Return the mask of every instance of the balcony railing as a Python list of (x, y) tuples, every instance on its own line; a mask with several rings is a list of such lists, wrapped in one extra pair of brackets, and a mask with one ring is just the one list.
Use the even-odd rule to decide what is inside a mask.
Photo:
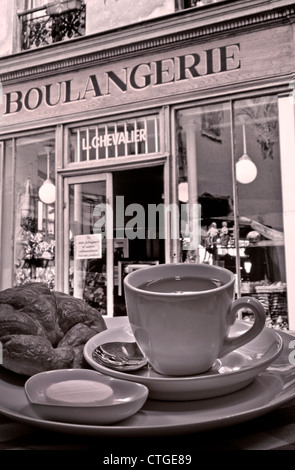
[[(83, 0), (57, 0), (44, 6), (35, 8), (19, 13), (19, 18), (21, 26), (21, 50), (25, 50), (32, 49), (85, 35), (86, 25), (86, 7)], [(175, 0), (175, 11), (215, 4), (226, 0)]]
[(46, 9), (46, 6), (32, 9), (19, 14), (21, 25), (21, 50), (25, 50), (37, 48), (39, 47), (85, 35), (86, 17), (86, 11), (85, 4), (83, 3), (77, 8), (65, 11), (59, 11), (52, 13)]

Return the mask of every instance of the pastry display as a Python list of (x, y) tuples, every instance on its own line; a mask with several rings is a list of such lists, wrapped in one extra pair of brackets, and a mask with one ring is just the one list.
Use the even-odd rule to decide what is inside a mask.
[(0, 340), (3, 351), (3, 362), (2, 366), (17, 373), (30, 376), (43, 371), (58, 369), (87, 367), (83, 354), (84, 345), (91, 337), (107, 328), (103, 317), (100, 312), (88, 305), (85, 301), (60, 292), (50, 290), (46, 285), (38, 283), (32, 283), (21, 286), (12, 287), (0, 292)]

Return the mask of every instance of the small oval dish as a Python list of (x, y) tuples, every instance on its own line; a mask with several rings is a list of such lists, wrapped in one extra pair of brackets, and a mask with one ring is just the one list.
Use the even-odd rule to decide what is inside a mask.
[(120, 379), (105, 376), (96, 371), (84, 369), (62, 369), (38, 373), (27, 380), (24, 387), (26, 395), (33, 409), (42, 419), (54, 421), (82, 424), (104, 425), (111, 424), (126, 419), (141, 409), (148, 397), (148, 389), (145, 385)]

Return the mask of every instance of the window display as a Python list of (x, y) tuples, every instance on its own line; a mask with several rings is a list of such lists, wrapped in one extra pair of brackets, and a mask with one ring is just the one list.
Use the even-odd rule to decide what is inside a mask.
[(183, 243), (182, 258), (184, 262), (199, 262), (219, 265), (227, 268), (236, 274), (238, 296), (250, 293), (264, 302), (267, 314), (267, 321), (270, 326), (277, 328), (288, 328), (287, 311), (283, 216), (279, 140), (277, 96), (266, 96), (256, 98), (191, 108), (179, 111), (177, 115), (178, 171), (179, 186), (186, 184), (189, 204), (197, 202), (201, 205), (201, 245), (192, 254)]
[[(245, 146), (245, 129), (247, 138), (247, 155), (255, 168), (255, 178), (248, 183), (244, 183), (237, 178), (237, 194), (239, 217), (239, 237), (245, 244), (244, 257), (240, 259), (241, 279), (241, 291), (249, 290), (255, 296), (264, 302), (270, 325), (276, 327), (283, 327), (287, 325), (287, 316), (286, 283), (282, 196), (279, 139), (278, 110), (277, 98), (273, 95), (234, 102), (235, 132), (236, 136), (235, 155), (236, 168), (239, 164), (241, 154), (245, 153), (242, 149), (242, 142)], [(243, 174), (249, 172), (247, 167)]]
[[(7, 142), (5, 149), (5, 182), (6, 190), (3, 196), (7, 223), (3, 232), (4, 241), (2, 251), (2, 259), (7, 268), (3, 285), (21, 285), (31, 282), (42, 282), (54, 289), (55, 279), (55, 169), (54, 135), (47, 133), (18, 139)], [(15, 261), (11, 267), (11, 259)], [(8, 242), (9, 238), (14, 244)]]

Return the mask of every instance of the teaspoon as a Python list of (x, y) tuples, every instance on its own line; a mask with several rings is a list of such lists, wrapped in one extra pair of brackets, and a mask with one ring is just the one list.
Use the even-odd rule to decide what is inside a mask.
[(141, 352), (136, 342), (109, 342), (100, 345), (93, 350), (92, 356), (95, 361), (100, 364), (115, 370), (124, 371), (134, 371), (142, 368), (148, 364), (148, 362)]

